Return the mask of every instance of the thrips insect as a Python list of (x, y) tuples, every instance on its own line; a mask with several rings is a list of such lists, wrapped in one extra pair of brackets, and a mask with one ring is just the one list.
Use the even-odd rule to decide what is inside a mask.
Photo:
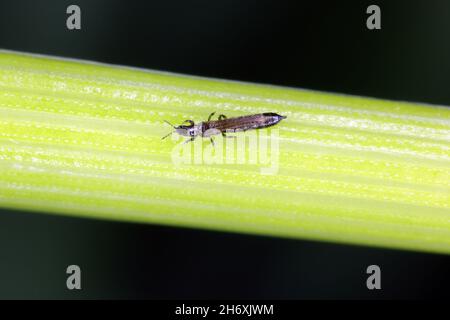
[(286, 116), (282, 116), (275, 113), (265, 113), (243, 116), (232, 118), (227, 118), (224, 114), (219, 115), (218, 120), (210, 120), (215, 113), (216, 112), (212, 112), (206, 121), (196, 124), (191, 120), (185, 120), (180, 126), (175, 126), (166, 121), (165, 122), (172, 126), (175, 130), (162, 138), (163, 139), (175, 132), (181, 135), (191, 137), (186, 142), (193, 141), (197, 136), (208, 137), (210, 138), (212, 144), (215, 145), (211, 135), (222, 134), (223, 137), (230, 138), (234, 138), (234, 136), (226, 136), (226, 133), (233, 132), (246, 131), (252, 129), (257, 129), (266, 128), (275, 125), (282, 120), (286, 118)]

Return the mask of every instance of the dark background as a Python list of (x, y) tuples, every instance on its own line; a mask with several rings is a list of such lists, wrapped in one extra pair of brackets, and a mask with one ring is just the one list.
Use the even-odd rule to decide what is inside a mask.
[[(0, 0), (0, 48), (76, 58), (212, 77), (240, 80), (392, 99), (450, 105), (450, 1), (351, 1), (207, 0), (47, 1)], [(450, 256), (276, 238), (63, 217), (41, 214), (0, 210), (0, 298), (259, 298), (282, 299), (309, 298), (367, 298), (372, 299), (447, 298), (450, 285)], [(80, 5), (82, 12), (82, 31), (69, 31), (66, 27), (66, 7), (71, 4)], [(380, 265), (382, 273), (382, 291), (369, 291), (366, 287), (366, 267), (372, 264)], [(66, 290), (66, 266), (78, 264), (82, 271), (82, 291)], [(366, 28), (366, 7), (371, 4), (380, 5), (382, 13), (382, 30), (371, 31)]]

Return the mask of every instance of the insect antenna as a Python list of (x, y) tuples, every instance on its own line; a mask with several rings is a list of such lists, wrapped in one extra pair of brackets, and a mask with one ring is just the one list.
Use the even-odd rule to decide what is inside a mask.
[(165, 120), (162, 120), (165, 122), (171, 126), (171, 127), (176, 128), (176, 127), (169, 122)]
[(172, 134), (173, 134), (174, 131), (171, 131), (171, 132), (163, 137), (162, 137), (161, 141), (162, 140), (166, 138)]
[[(166, 138), (175, 132), (175, 131), (176, 130), (172, 131), (168, 134), (163, 137), (162, 137), (161, 141), (162, 140)], [(165, 122), (175, 129), (177, 128), (169, 122), (165, 120), (163, 121)]]

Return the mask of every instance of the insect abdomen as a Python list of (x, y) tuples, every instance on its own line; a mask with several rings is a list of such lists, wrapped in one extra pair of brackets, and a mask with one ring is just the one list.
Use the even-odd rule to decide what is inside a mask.
[(247, 131), (247, 130), (264, 128), (272, 126), (276, 124), (287, 117), (279, 115), (275, 113), (261, 113), (263, 114), (258, 114), (233, 118), (230, 118), (222, 120), (211, 121), (203, 123), (202, 128), (203, 133), (211, 129), (215, 129), (221, 132), (228, 132)]

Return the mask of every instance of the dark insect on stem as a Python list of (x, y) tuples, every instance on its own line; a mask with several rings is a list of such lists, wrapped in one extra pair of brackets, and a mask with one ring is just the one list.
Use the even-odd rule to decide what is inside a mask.
[(161, 139), (164, 139), (175, 132), (181, 135), (191, 137), (186, 142), (194, 141), (195, 138), (199, 136), (204, 137), (209, 137), (212, 144), (214, 145), (214, 142), (212, 138), (213, 135), (222, 134), (223, 137), (232, 138), (235, 136), (227, 136), (226, 133), (233, 132), (245, 131), (253, 129), (260, 129), (269, 127), (275, 125), (282, 120), (286, 118), (286, 116), (282, 116), (275, 113), (265, 113), (243, 116), (232, 118), (227, 118), (224, 114), (219, 115), (218, 120), (210, 120), (215, 113), (216, 112), (212, 112), (206, 121), (196, 124), (191, 120), (185, 120), (180, 126), (175, 126), (166, 121), (165, 122), (176, 129)]

